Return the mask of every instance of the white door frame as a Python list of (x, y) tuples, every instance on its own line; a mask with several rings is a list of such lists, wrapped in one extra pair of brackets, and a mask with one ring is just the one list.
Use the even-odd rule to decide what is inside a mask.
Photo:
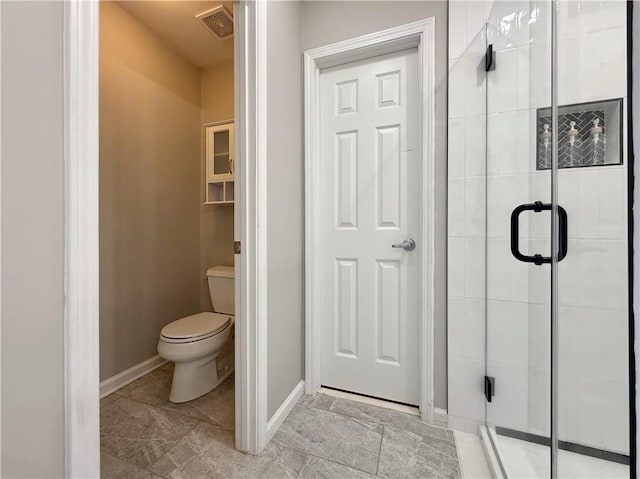
[(236, 290), (236, 316), (241, 319), (236, 322), (235, 379), (236, 391), (236, 448), (245, 452), (256, 454), (263, 450), (267, 442), (267, 206), (267, 120), (266, 19), (267, 9), (266, 0), (248, 1), (242, 0), (234, 7), (235, 95), (235, 187), (234, 238), (241, 243), (242, 253), (236, 256)]
[[(64, 86), (65, 250), (64, 379), (65, 405), (65, 477), (82, 478), (98, 478), (100, 473), (99, 407), (99, 238), (98, 177), (99, 173), (98, 88), (99, 66), (99, 0), (64, 2)], [(243, 251), (236, 259), (236, 313), (242, 318), (236, 324), (236, 448), (245, 452), (258, 453), (264, 448), (267, 436), (266, 369), (266, 90), (266, 5), (264, 0), (242, 1), (236, 5), (235, 36), (236, 183), (235, 238), (241, 242)]]
[(422, 297), (419, 340), (420, 356), (419, 374), (420, 388), (420, 408), (423, 421), (432, 421), (434, 390), (434, 266), (434, 179), (435, 147), (434, 143), (435, 67), (435, 20), (434, 17), (306, 51), (304, 55), (305, 83), (305, 251), (305, 375), (306, 393), (313, 394), (320, 388), (320, 320), (317, 316), (317, 306), (321, 300), (319, 294), (320, 288), (318, 242), (320, 210), (319, 192), (319, 171), (321, 160), (319, 153), (320, 137), (320, 71), (325, 68), (417, 47), (419, 63), (422, 129), (421, 133), (423, 168), (422, 182), (423, 200), (423, 212), (421, 220), (421, 234), (426, 247), (421, 267), (421, 274), (426, 294)]
[(99, 153), (98, 147), (99, 7), (97, 0), (64, 3), (64, 101), (65, 277), (64, 281), (65, 295), (64, 329), (65, 477), (100, 477), (99, 392), (99, 231), (98, 185)]

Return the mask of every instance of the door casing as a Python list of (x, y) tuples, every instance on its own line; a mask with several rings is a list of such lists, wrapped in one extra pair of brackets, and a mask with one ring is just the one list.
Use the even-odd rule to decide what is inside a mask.
[[(99, 397), (99, 273), (98, 144), (99, 0), (65, 2), (64, 19), (64, 88), (65, 252), (64, 377), (65, 477), (89, 478), (100, 476)], [(242, 243), (242, 254), (236, 257), (236, 314), (244, 319), (236, 327), (236, 449), (255, 454), (261, 452), (268, 441), (266, 390), (266, 326), (266, 232), (266, 165), (266, 0), (253, 1), (241, 0), (235, 6), (234, 62), (235, 92), (236, 209), (234, 215), (235, 239)]]
[(435, 132), (435, 19), (431, 17), (423, 20), (305, 51), (304, 57), (305, 105), (305, 319), (305, 386), (307, 395), (315, 393), (320, 389), (320, 318), (317, 313), (320, 288), (318, 241), (320, 210), (318, 173), (321, 163), (319, 148), (320, 142), (320, 73), (322, 69), (416, 47), (418, 51), (419, 93), (421, 108), (422, 187), (423, 203), (421, 222), (421, 232), (425, 247), (421, 263), (421, 276), (425, 292), (421, 299), (419, 342), (420, 353), (419, 376), (416, 380), (420, 382), (420, 411), (423, 420), (432, 422), (434, 405), (434, 238), (435, 198), (434, 194)]

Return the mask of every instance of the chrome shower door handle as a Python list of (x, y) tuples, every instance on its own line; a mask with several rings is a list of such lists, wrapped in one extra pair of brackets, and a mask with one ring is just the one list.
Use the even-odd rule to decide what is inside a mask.
[(392, 248), (401, 248), (407, 251), (411, 251), (415, 249), (416, 244), (414, 240), (412, 239), (408, 239), (401, 242), (403, 243), (392, 244)]

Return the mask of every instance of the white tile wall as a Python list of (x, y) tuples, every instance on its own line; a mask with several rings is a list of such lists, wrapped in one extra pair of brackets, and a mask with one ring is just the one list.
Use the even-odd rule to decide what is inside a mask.
[(464, 178), (465, 174), (466, 148), (466, 120), (463, 116), (458, 118), (453, 118), (448, 121), (448, 179), (453, 179)]
[(485, 151), (486, 153), (486, 116), (483, 115), (465, 117), (465, 123), (466, 127), (464, 141), (465, 148), (464, 153), (465, 177), (471, 177), (480, 176), (484, 177), (486, 170)]
[(488, 17), (488, 22), (490, 26), (488, 29), (489, 35), (488, 39), (496, 48), (500, 49), (524, 46), (529, 43), (529, 27), (532, 17), (529, 2), (521, 1), (499, 1), (494, 3), (492, 11)]
[(449, 190), (448, 221), (448, 233), (450, 237), (464, 237), (465, 229), (465, 178), (454, 178), (449, 180), (448, 184)]
[(485, 185), (486, 181), (484, 177), (467, 177), (465, 180), (464, 200), (465, 204), (464, 208), (465, 224), (465, 237), (485, 237), (485, 209), (486, 205), (485, 196)]
[(531, 64), (531, 48), (528, 44), (517, 48), (517, 106), (518, 110), (527, 109), (531, 107)]
[(526, 367), (528, 363), (528, 336), (529, 332), (528, 317), (528, 304), (524, 302), (501, 301), (489, 300), (487, 304), (487, 362), (492, 363), (501, 363), (517, 365)]
[(489, 113), (512, 111), (517, 110), (518, 102), (518, 64), (519, 56), (517, 48), (511, 48), (504, 50), (498, 50), (496, 53), (496, 70), (488, 75), (487, 94), (487, 107)]
[[(550, 3), (543, 0), (490, 2), (450, 1), (449, 56), (449, 250), (448, 254), (449, 336), (449, 425), (462, 430), (474, 430), (484, 419), (485, 404), (481, 383), (486, 359), (488, 372), (496, 377), (496, 398), (487, 408), (487, 418), (491, 423), (540, 434), (549, 434), (550, 314), (550, 267), (522, 264), (511, 257), (509, 238), (509, 215), (516, 205), (535, 200), (550, 201), (550, 172), (536, 171), (535, 109), (550, 106)], [(569, 212), (569, 254), (559, 267), (560, 326), (560, 413), (562, 438), (619, 452), (628, 452), (627, 374), (626, 247), (626, 165), (609, 167), (565, 170), (559, 172), (559, 203)], [(559, 104), (624, 97), (626, 93), (626, 7), (623, 1), (585, 1), (559, 2)], [(521, 224), (521, 251), (549, 255), (549, 212), (523, 214)], [(497, 68), (486, 81), (482, 68), (486, 34), (495, 47)], [(487, 321), (484, 315), (485, 275), (487, 279)], [(488, 342), (487, 358), (484, 351), (485, 334)]]
[(627, 303), (628, 297), (627, 290), (628, 274), (627, 276), (628, 256), (628, 244), (626, 240), (602, 240), (599, 245), (601, 253), (599, 257), (599, 262), (598, 266), (594, 266), (595, 273), (598, 277), (600, 288), (598, 298), (598, 308), (627, 311)]
[[(558, 178), (558, 202), (567, 212), (569, 218), (568, 225), (568, 234), (569, 238), (579, 238), (579, 213), (580, 209), (579, 196), (579, 179), (580, 169), (565, 169), (559, 171)], [(549, 223), (545, 223), (547, 227), (545, 231), (546, 237), (549, 237), (550, 229)], [(546, 189), (550, 192), (550, 186), (546, 178)], [(546, 197), (548, 201), (550, 198), (550, 193)], [(549, 173), (543, 173), (544, 177)]]
[(448, 302), (451, 340), (449, 344), (449, 353), (454, 356), (467, 359), (480, 360), (484, 360), (484, 345), (476, 339), (483, 336), (485, 327), (483, 318), (484, 310), (484, 301), (480, 299), (462, 298), (455, 298), (451, 297)]
[(450, 237), (448, 241), (448, 247), (449, 251), (447, 265), (448, 263), (448, 294), (449, 298), (464, 297), (465, 293), (464, 284), (465, 286), (465, 257), (464, 253), (465, 249), (465, 238), (454, 238)]
[(536, 67), (530, 67), (530, 77), (529, 82), (531, 107), (534, 108), (548, 107), (551, 103), (551, 47), (547, 38), (547, 41), (532, 42), (530, 49), (530, 54), (531, 64)]
[(605, 377), (601, 383), (602, 393), (602, 405), (601, 409), (602, 423), (607, 426), (603, 428), (602, 435), (602, 442), (604, 448), (615, 451), (624, 451), (628, 450), (628, 444), (627, 440), (628, 434), (629, 417), (626, 408), (620, 408), (620, 397), (628, 394), (628, 387), (627, 379), (617, 380), (613, 380)]
[(481, 87), (485, 81), (484, 68), (485, 62), (484, 55), (465, 56), (460, 60), (463, 69), (465, 80), (465, 117), (484, 114), (486, 110), (486, 100)]
[(449, 3), (449, 17), (450, 19), (448, 27), (449, 41), (449, 58), (459, 58), (465, 53), (466, 47), (466, 38), (465, 34), (466, 30), (466, 16), (467, 4), (463, 1), (453, 1)]
[(529, 399), (528, 394), (528, 381), (527, 366), (514, 363), (497, 363), (487, 362), (487, 370), (490, 375), (495, 377), (496, 385), (496, 394), (492, 402), (487, 404), (487, 421), (492, 424), (502, 425), (517, 430), (527, 430), (528, 408)]
[(466, 71), (465, 69), (466, 63), (463, 58), (458, 58), (450, 60), (448, 81), (449, 83), (449, 92), (456, 91), (455, 95), (450, 94), (448, 100), (448, 118), (464, 118), (466, 114)]
[(484, 372), (484, 360), (471, 359), (454, 356), (449, 357), (449, 367), (456, 373), (449, 375), (448, 391), (449, 389), (448, 412), (450, 415), (472, 420), (477, 421), (484, 421), (484, 401), (479, 399), (484, 397), (482, 392)]
[[(529, 201), (530, 196), (529, 192), (530, 188), (528, 175), (507, 175), (503, 176), (492, 176), (487, 179), (488, 183), (487, 197), (488, 235), (491, 238), (501, 238), (506, 239), (510, 238), (510, 217), (513, 210), (516, 206)], [(529, 224), (528, 220), (531, 214), (523, 213), (520, 219), (520, 232), (522, 237), (526, 238), (529, 234)]]
[(619, 207), (626, 202), (626, 188), (620, 188), (626, 181), (626, 168), (615, 168), (603, 169), (600, 171), (599, 196), (600, 237), (604, 239), (627, 239), (627, 233), (626, 208)]
[(516, 156), (518, 138), (517, 119), (517, 111), (506, 111), (498, 113), (491, 113), (487, 115), (487, 136), (490, 140), (487, 147), (488, 159), (488, 175), (496, 175), (514, 173), (515, 165), (521, 163)]
[(482, 237), (475, 238), (464, 238), (464, 296), (467, 298), (485, 298), (485, 262), (486, 264), (485, 244), (486, 240)]
[(484, 28), (485, 16), (485, 5), (481, 1), (466, 4), (465, 13), (465, 36), (466, 48), (465, 55), (483, 55), (485, 52), (485, 37), (486, 33)]
[[(573, 212), (571, 219), (578, 222), (578, 238), (599, 238), (600, 232), (600, 196), (599, 192), (600, 186), (600, 171), (592, 169), (581, 169), (578, 173), (578, 198), (577, 207)], [(567, 197), (567, 194), (562, 195)]]
[(621, 88), (613, 91), (602, 90), (600, 95), (611, 95), (621, 97), (626, 94), (626, 75), (624, 75), (626, 68), (626, 56), (627, 52), (626, 45), (626, 25), (622, 25), (595, 33), (596, 37), (601, 49), (601, 55), (599, 59), (602, 66), (600, 72), (603, 77), (607, 76), (612, 76), (611, 73), (615, 72), (615, 75), (623, 80), (617, 85)]
[(529, 264), (514, 260), (510, 247), (510, 240), (506, 238), (489, 238), (487, 252), (487, 274), (488, 278), (487, 287), (487, 295), (488, 299), (507, 301), (519, 301), (527, 303), (529, 295), (528, 280), (528, 274)]

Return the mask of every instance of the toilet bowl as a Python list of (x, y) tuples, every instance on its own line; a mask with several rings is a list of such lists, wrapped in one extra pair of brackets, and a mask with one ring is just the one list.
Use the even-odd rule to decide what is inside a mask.
[(234, 371), (234, 328), (233, 267), (215, 266), (207, 270), (208, 281), (214, 312), (203, 312), (179, 319), (165, 326), (161, 332), (157, 349), (161, 357), (175, 363), (169, 401), (177, 403), (189, 401), (209, 392), (225, 380)]

